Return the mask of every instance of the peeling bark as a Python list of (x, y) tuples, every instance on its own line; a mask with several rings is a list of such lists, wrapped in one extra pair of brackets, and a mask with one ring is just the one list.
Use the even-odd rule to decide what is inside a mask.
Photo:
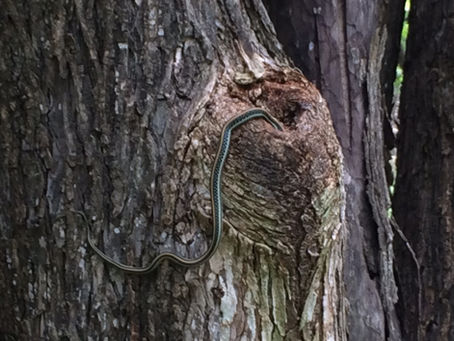
[[(343, 196), (341, 180), (342, 166), (339, 146), (332, 127), (327, 106), (318, 91), (299, 72), (291, 68), (274, 35), (274, 30), (261, 1), (141, 1), (112, 3), (103, 1), (31, 2), (6, 0), (0, 19), (0, 83), (3, 90), (0, 96), (0, 208), (0, 299), (2, 303), (0, 333), (10, 338), (80, 339), (221, 340), (345, 340), (346, 334), (342, 285)], [(218, 252), (206, 265), (188, 269), (166, 264), (148, 276), (128, 276), (104, 264), (87, 246), (85, 225), (71, 210), (81, 210), (91, 218), (99, 245), (112, 257), (130, 265), (144, 264), (165, 249), (192, 258), (204, 251), (211, 234), (209, 176), (222, 126), (233, 115), (254, 105), (269, 109), (286, 127), (282, 134), (258, 120), (236, 130), (223, 178), (224, 192), (225, 233)]]
[(287, 0), (279, 2), (266, 1), (272, 20), (276, 25), (278, 38), (283, 44), (285, 50), (310, 81), (316, 84), (327, 101), (345, 159), (344, 180), (347, 200), (346, 215), (348, 234), (346, 239), (344, 259), (344, 278), (346, 290), (348, 333), (350, 340), (401, 340), (400, 332), (394, 306), (397, 300), (396, 286), (393, 273), (392, 220), (387, 215), (391, 205), (387, 187), (393, 182), (389, 177), (389, 152), (394, 143), (388, 118), (392, 107), (393, 85), (398, 54), (403, 15), (404, 1), (308, 1)]

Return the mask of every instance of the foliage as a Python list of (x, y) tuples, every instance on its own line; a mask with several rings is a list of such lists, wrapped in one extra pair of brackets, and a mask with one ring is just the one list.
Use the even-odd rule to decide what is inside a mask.
[(407, 38), (408, 36), (409, 24), (408, 20), (410, 8), (410, 0), (406, 0), (404, 9), (405, 7), (404, 21), (401, 34), (400, 48), (401, 52), (401, 58), (399, 58), (399, 62), (396, 68), (396, 77), (394, 83), (394, 88), (397, 95), (398, 93), (399, 95), (404, 76), (403, 71), (403, 64), (402, 62), (404, 58), (402, 57), (405, 55)]

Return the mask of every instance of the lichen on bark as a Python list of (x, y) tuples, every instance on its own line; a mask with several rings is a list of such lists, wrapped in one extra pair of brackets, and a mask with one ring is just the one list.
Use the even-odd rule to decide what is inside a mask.
[[(113, 338), (117, 339), (254, 340), (260, 339), (293, 340), (308, 334), (314, 341), (328, 336), (338, 341), (345, 338), (342, 299), (341, 276), (342, 217), (341, 156), (325, 103), (314, 86), (290, 66), (277, 41), (261, 1), (172, 2), (142, 1), (119, 3), (69, 1), (61, 4), (42, 0), (40, 4), (6, 1), (0, 23), (1, 80), (7, 90), (0, 99), (2, 158), (0, 162), (1, 194), (0, 243), (5, 263), (1, 265), (0, 298), (9, 314), (0, 319), (0, 331), (14, 338), (35, 337), (81, 339)], [(230, 117), (252, 106), (264, 107), (286, 126), (282, 134), (259, 119), (235, 131), (223, 178), (225, 229), (221, 246), (213, 258), (202, 266), (187, 269), (165, 263), (155, 273), (141, 277), (125, 275), (102, 262), (87, 246), (85, 225), (71, 210), (83, 210), (91, 221), (98, 244), (110, 255), (126, 264), (145, 264), (160, 251), (168, 250), (193, 258), (203, 252), (211, 237), (209, 178), (222, 126)], [(310, 295), (313, 299), (309, 315), (303, 310)]]

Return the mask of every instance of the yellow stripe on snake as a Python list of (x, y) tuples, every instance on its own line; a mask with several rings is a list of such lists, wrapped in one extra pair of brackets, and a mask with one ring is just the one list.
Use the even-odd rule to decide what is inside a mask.
[(201, 264), (211, 258), (216, 251), (220, 243), (222, 235), (223, 215), (222, 209), (221, 182), (222, 170), (228, 154), (230, 145), (231, 132), (236, 128), (255, 118), (262, 118), (269, 122), (275, 128), (282, 131), (282, 127), (278, 121), (265, 110), (258, 108), (252, 108), (232, 118), (224, 125), (221, 136), (211, 175), (210, 187), (212, 211), (213, 229), (213, 236), (212, 241), (208, 248), (200, 257), (192, 259), (182, 257), (170, 252), (165, 252), (158, 254), (147, 266), (138, 267), (126, 265), (115, 260), (98, 248), (91, 236), (91, 226), (85, 215), (82, 212), (74, 211), (84, 218), (88, 226), (88, 242), (92, 249), (103, 259), (108, 263), (128, 273), (139, 274), (144, 274), (152, 271), (157, 268), (162, 261), (168, 260), (180, 265), (187, 266), (193, 266)]

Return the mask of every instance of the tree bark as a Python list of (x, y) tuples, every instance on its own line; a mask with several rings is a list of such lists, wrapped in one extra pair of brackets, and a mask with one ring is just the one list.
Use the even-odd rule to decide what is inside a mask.
[[(115, 2), (70, 0), (65, 2), (5, 0), (0, 17), (0, 147), (0, 247), (2, 254), (0, 265), (0, 333), (10, 339), (55, 339), (246, 340), (344, 340), (346, 336), (342, 282), (343, 199), (341, 154), (325, 102), (313, 85), (289, 65), (261, 1), (143, 1)], [(276, 132), (264, 122), (253, 122), (235, 132), (224, 176), (224, 207), (226, 227), (220, 248), (214, 257), (202, 266), (186, 269), (166, 263), (149, 276), (128, 276), (102, 262), (87, 246), (86, 225), (72, 210), (84, 211), (92, 222), (99, 246), (116, 259), (132, 265), (147, 264), (157, 253), (168, 250), (187, 257), (197, 257), (209, 244), (211, 227), (209, 188), (210, 171), (222, 126), (231, 116), (252, 106), (267, 108), (286, 126), (283, 133)]]
[(398, 174), (396, 184), (396, 192), (393, 205), (397, 220), (416, 252), (417, 264), (408, 253), (403, 243), (396, 243), (397, 265), (401, 302), (399, 309), (403, 333), (406, 340), (454, 340), (453, 316), (454, 312), (454, 270), (451, 263), (454, 258), (453, 221), (454, 215), (453, 194), (454, 176), (453, 172), (454, 160), (453, 150), (454, 114), (454, 27), (453, 19), (454, 9), (451, 1), (412, 1), (409, 22), (410, 26), (405, 63), (400, 115), (400, 128), (398, 148)]
[(393, 271), (393, 237), (392, 220), (388, 215), (390, 208), (389, 186), (392, 182), (388, 166), (389, 152), (394, 144), (389, 118), (392, 108), (393, 86), (397, 61), (403, 16), (404, 1), (307, 1), (287, 0), (282, 2), (266, 1), (270, 15), (276, 27), (278, 37), (287, 53), (308, 78), (316, 84), (327, 101), (345, 159), (344, 180), (347, 200), (346, 215), (348, 233), (344, 252), (344, 278), (348, 305), (347, 316), (349, 340), (400, 340), (401, 336), (394, 306), (398, 298)]

